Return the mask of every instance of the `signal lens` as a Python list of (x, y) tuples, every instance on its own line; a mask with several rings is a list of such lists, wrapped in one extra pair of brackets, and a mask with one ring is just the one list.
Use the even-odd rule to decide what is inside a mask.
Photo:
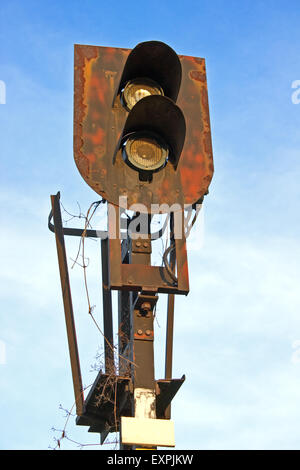
[(151, 80), (144, 78), (137, 78), (139, 79), (132, 80), (127, 83), (122, 92), (122, 99), (125, 106), (128, 110), (131, 110), (135, 104), (143, 98), (147, 96), (154, 95), (164, 95), (162, 88), (155, 82)]
[(148, 135), (138, 135), (131, 137), (126, 141), (124, 149), (127, 158), (131, 165), (138, 169), (150, 171), (158, 170), (166, 164), (168, 157), (168, 149), (165, 143), (161, 139), (156, 136)]

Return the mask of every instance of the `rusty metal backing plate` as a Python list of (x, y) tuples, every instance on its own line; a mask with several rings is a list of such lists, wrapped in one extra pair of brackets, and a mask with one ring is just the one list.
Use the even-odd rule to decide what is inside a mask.
[(206, 193), (213, 175), (213, 162), (205, 65), (205, 59), (186, 56), (179, 56), (182, 68), (182, 81), (176, 104), (182, 109), (186, 122), (186, 138), (177, 169), (169, 162), (163, 170), (154, 173), (152, 181), (140, 181), (138, 172), (126, 165), (118, 148), (119, 143), (128, 113), (122, 106), (118, 92), (121, 77), (130, 49), (79, 45), (75, 45), (74, 108), (74, 158), (80, 174), (90, 187), (112, 204), (119, 205), (119, 196), (127, 196), (128, 207), (135, 203), (144, 204), (149, 212), (151, 204), (190, 204), (195, 203)]

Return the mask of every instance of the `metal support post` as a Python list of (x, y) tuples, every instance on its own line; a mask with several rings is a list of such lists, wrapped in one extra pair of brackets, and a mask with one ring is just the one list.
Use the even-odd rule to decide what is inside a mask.
[(83, 411), (83, 403), (84, 401), (80, 365), (78, 351), (74, 318), (70, 286), (67, 261), (65, 248), (64, 237), (59, 198), (59, 194), (51, 196), (52, 211), (53, 217), (57, 251), (60, 275), (62, 291), (66, 325), (69, 349), (73, 383), (74, 392), (76, 404), (76, 413), (79, 417)]
[(109, 275), (108, 252), (108, 239), (106, 238), (101, 240), (101, 248), (102, 270), (102, 285), (103, 307), (103, 317), (104, 339), (105, 365), (105, 372), (108, 374), (115, 374), (114, 353), (113, 329), (112, 310), (112, 303), (111, 290), (109, 286)]

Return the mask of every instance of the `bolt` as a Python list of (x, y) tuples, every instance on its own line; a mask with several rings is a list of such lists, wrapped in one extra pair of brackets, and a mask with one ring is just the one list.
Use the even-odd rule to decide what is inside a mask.
[(138, 335), (142, 335), (143, 333), (144, 332), (140, 329), (138, 329), (137, 332)]
[(136, 247), (140, 247), (141, 246), (141, 242), (139, 241), (136, 242)]
[(145, 248), (148, 247), (148, 243), (146, 242), (144, 242), (143, 245)]
[(147, 329), (145, 332), (147, 336), (150, 336), (151, 332), (151, 330)]
[(141, 305), (141, 309), (145, 311), (149, 311), (151, 310), (151, 306), (150, 302), (145, 302)]

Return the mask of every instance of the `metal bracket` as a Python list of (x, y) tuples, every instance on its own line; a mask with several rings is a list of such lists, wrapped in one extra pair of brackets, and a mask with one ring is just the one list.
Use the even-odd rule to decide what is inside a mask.
[[(109, 232), (105, 231), (104, 231), (88, 229), (87, 230), (83, 229), (64, 227), (62, 225), (62, 231), (64, 235), (83, 237), (82, 236), (89, 238), (99, 238), (103, 239), (107, 238)], [(55, 233), (55, 223), (53, 224), (52, 225), (51, 220), (53, 217), (53, 209), (51, 209), (51, 210), (48, 217), (48, 226), (49, 230)], [(59, 202), (60, 200), (60, 192), (58, 192), (55, 197)]]

